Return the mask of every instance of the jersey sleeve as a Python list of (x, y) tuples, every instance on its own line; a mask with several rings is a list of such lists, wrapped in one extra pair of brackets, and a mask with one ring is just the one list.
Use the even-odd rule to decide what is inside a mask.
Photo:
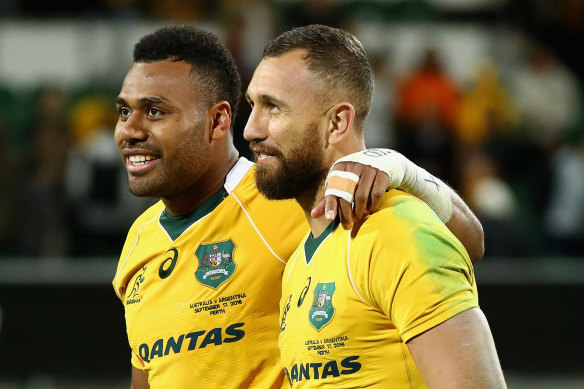
[(430, 329), (467, 309), (478, 306), (478, 299), (472, 264), (463, 246), (426, 205), (411, 196), (406, 196), (387, 209), (374, 221), (376, 236), (366, 259), (369, 263), (368, 272), (368, 294), (373, 301), (393, 322), (404, 342)]
[(140, 357), (134, 352), (132, 350), (131, 355), (131, 365), (136, 368), (142, 370), (144, 370), (144, 363)]
[(160, 201), (153, 205), (135, 220), (129, 230), (120, 255), (112, 285), (117, 296), (122, 301), (127, 283), (137, 268), (141, 267), (143, 265), (134, 262), (131, 257), (131, 254), (135, 247), (141, 230), (144, 226), (157, 220), (164, 207), (163, 203)]

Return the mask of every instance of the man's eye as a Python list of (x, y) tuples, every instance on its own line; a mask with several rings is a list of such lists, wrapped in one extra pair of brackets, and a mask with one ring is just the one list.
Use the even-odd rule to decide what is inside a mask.
[(277, 113), (279, 111), (279, 107), (278, 106), (273, 104), (269, 104), (268, 106), (268, 110), (272, 113)]
[(152, 116), (155, 117), (160, 116), (164, 113), (162, 111), (156, 108), (151, 107), (151, 108), (148, 109), (148, 116)]
[(124, 107), (122, 107), (118, 109), (119, 115), (122, 117), (126, 117), (130, 116), (131, 113), (129, 109)]

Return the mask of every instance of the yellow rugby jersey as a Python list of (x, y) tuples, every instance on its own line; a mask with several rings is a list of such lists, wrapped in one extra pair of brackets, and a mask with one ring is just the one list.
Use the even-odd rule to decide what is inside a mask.
[(467, 309), (479, 306), (472, 264), (463, 246), (452, 234), (427, 205), (414, 197), (394, 189), (385, 195), (381, 210), (369, 217), (356, 232), (354, 237), (340, 226), (338, 221), (332, 222), (317, 239), (310, 232), (288, 261), (283, 275), (279, 345), (285, 372), (293, 388), (421, 388), (425, 386), (405, 342)]
[(242, 157), (227, 176), (224, 187), (191, 214), (183, 217), (169, 217), (162, 202), (155, 204), (138, 218), (129, 231), (113, 282), (115, 291), (124, 304), (128, 339), (132, 350), (132, 365), (147, 372), (151, 388), (274, 388), (287, 387), (277, 349), (278, 325), (278, 306), (281, 289), (281, 278), (285, 263), (308, 229), (302, 210), (294, 201), (269, 201), (259, 193), (255, 185), (253, 164)]

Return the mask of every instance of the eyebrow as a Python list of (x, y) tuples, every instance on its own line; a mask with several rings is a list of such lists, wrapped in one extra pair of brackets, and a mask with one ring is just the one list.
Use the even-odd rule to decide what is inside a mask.
[[(158, 104), (167, 102), (168, 100), (162, 97), (148, 96), (142, 98), (138, 100), (138, 104), (143, 107)], [(123, 98), (120, 96), (118, 96), (115, 101), (117, 105), (129, 105), (127, 101)]]
[[(258, 96), (258, 101), (262, 103), (267, 104), (272, 103), (279, 106), (280, 107), (287, 107), (287, 104), (285, 103), (281, 100), (273, 96), (266, 94), (262, 94)], [(249, 94), (246, 92), (245, 96), (248, 101), (250, 101), (251, 100)]]

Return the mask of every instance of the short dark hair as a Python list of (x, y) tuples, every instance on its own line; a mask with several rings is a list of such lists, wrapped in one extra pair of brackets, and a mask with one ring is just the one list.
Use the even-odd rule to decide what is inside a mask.
[(269, 42), (264, 49), (263, 54), (264, 58), (277, 57), (295, 50), (303, 50), (307, 52), (305, 59), (308, 65), (308, 69), (323, 82), (322, 89), (326, 99), (331, 99), (340, 95), (354, 106), (356, 112), (355, 127), (361, 130), (370, 108), (374, 87), (374, 77), (372, 67), (362, 44), (355, 36), (345, 30), (317, 24), (294, 28), (284, 33)]
[(232, 126), (235, 120), (241, 97), (241, 81), (235, 61), (231, 53), (215, 34), (187, 25), (165, 26), (150, 34), (143, 36), (135, 45), (133, 55), (134, 63), (145, 63), (168, 60), (177, 61), (184, 61), (190, 64), (192, 68), (191, 73), (193, 84), (198, 90), (206, 103), (211, 105), (218, 101), (226, 100), (231, 105), (232, 115)]

